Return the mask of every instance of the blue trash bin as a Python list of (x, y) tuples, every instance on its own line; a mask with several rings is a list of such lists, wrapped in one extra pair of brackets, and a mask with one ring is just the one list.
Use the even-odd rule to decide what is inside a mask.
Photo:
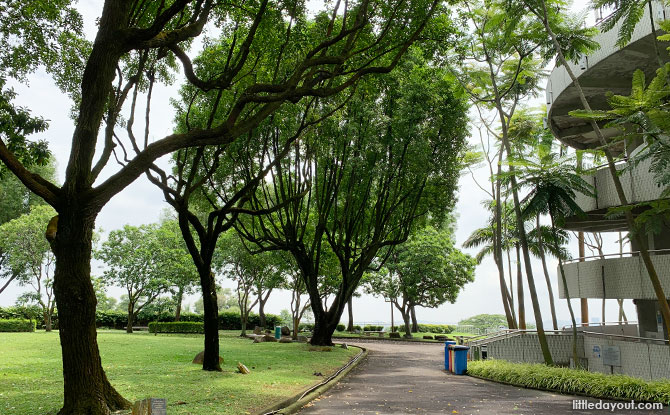
[(445, 364), (445, 370), (450, 371), (451, 353), (450, 349), (449, 348), (450, 345), (454, 345), (457, 343), (454, 341), (446, 341), (445, 344), (445, 361), (444, 366)]
[(277, 339), (281, 339), (281, 328), (280, 326), (276, 326), (275, 329), (275, 338)]
[(467, 358), (469, 347), (467, 346), (456, 345), (452, 345), (450, 348), (453, 355), (453, 366), (451, 370), (454, 374), (459, 375), (464, 375), (467, 371)]

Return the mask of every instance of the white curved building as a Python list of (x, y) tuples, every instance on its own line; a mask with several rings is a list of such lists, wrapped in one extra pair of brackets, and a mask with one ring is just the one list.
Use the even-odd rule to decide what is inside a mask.
[[(577, 346), (580, 365), (591, 371), (606, 373), (619, 373), (646, 379), (670, 379), (670, 352), (663, 322), (647, 271), (638, 254), (638, 246), (632, 243), (631, 252), (575, 259), (566, 263), (564, 267), (570, 298), (617, 299), (632, 299), (636, 307), (638, 324), (591, 325), (579, 327)], [(598, 35), (595, 39), (602, 47), (573, 67), (593, 109), (608, 109), (607, 93), (630, 95), (633, 72), (641, 68), (650, 79), (658, 66), (647, 9), (629, 44), (621, 49), (616, 46), (618, 28)], [(584, 108), (564, 67), (557, 66), (552, 71), (548, 81), (546, 94), (548, 107), (547, 124), (554, 136), (564, 144), (577, 149), (594, 149), (599, 147), (595, 133), (587, 121), (569, 116), (570, 111)], [(587, 214), (587, 218), (569, 218), (564, 227), (570, 230), (588, 232), (611, 232), (628, 231), (623, 218), (607, 216), (608, 210), (621, 205), (607, 166), (594, 170), (584, 178), (595, 187), (596, 196), (578, 194), (576, 202)], [(469, 342), (473, 359), (493, 358), (521, 362), (544, 362), (536, 332), (531, 330), (505, 330), (485, 337), (473, 339)], [(631, 169), (623, 160), (616, 167), (622, 171), (620, 177), (629, 205), (659, 200), (662, 192), (649, 172), (649, 162), (643, 162)], [(656, 271), (659, 275), (665, 293), (670, 296), (670, 226), (666, 226), (660, 234), (647, 235), (648, 245)], [(554, 362), (563, 365), (573, 365), (571, 327), (560, 330), (546, 330), (547, 340)], [(670, 17), (670, 8), (665, 8), (658, 2), (653, 2), (653, 14), (657, 21)], [(635, 150), (635, 143), (625, 145), (620, 144), (614, 150), (619, 155), (626, 155)], [(566, 290), (559, 277), (559, 296), (566, 299)], [(618, 130), (604, 129), (604, 134), (609, 138), (619, 134)], [(661, 46), (664, 58), (670, 62), (670, 57), (665, 49), (669, 44)], [(635, 208), (632, 213), (639, 214), (642, 208)]]
[[(564, 266), (570, 298), (621, 299), (633, 299), (636, 305), (640, 337), (659, 339), (667, 338), (655, 295), (645, 267), (637, 254), (638, 248), (634, 242), (630, 253), (576, 259)], [(641, 68), (650, 80), (659, 66), (654, 46), (654, 36), (649, 18), (649, 10), (645, 8), (645, 14), (636, 28), (629, 44), (622, 48), (616, 46), (618, 27), (608, 32), (599, 34), (595, 39), (601, 46), (599, 50), (572, 67), (593, 109), (608, 109), (607, 93), (630, 95), (633, 72)], [(548, 79), (546, 95), (548, 107), (547, 124), (556, 138), (566, 145), (578, 149), (594, 149), (599, 147), (597, 138), (588, 121), (569, 116), (570, 111), (583, 108), (575, 88), (563, 66), (556, 66)], [(595, 187), (596, 197), (580, 194), (576, 201), (588, 215), (587, 219), (570, 218), (565, 227), (571, 230), (589, 232), (627, 231), (624, 217), (608, 217), (608, 209), (621, 205), (610, 174), (606, 166), (595, 170), (584, 178)], [(629, 205), (659, 200), (663, 189), (657, 186), (649, 169), (649, 162), (643, 162), (633, 168), (625, 169), (620, 176)], [(666, 294), (670, 295), (670, 226), (660, 233), (647, 235), (649, 249)], [(657, 22), (670, 17), (670, 8), (654, 1), (652, 14)], [(637, 143), (620, 144), (614, 150), (620, 155), (631, 154)], [(618, 130), (602, 128), (606, 138), (621, 134)], [(661, 44), (661, 56), (670, 62), (670, 56), (665, 49), (668, 45)], [(565, 287), (559, 284), (559, 297), (565, 298)], [(623, 162), (616, 167), (621, 170), (628, 166)], [(634, 213), (639, 213), (645, 208), (637, 208)]]

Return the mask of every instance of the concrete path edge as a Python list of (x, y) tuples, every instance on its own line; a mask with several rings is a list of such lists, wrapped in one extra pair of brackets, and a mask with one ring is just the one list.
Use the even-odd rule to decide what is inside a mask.
[[(301, 400), (300, 398), (305, 392), (315, 386), (313, 385), (303, 390), (295, 395), (280, 402), (264, 409), (256, 413), (256, 415), (288, 415), (293, 414), (300, 410), (303, 406), (315, 399), (333, 387), (352, 370), (357, 367), (360, 363), (364, 361), (368, 354), (368, 349), (359, 346), (347, 345), (350, 347), (355, 347), (362, 350), (359, 354), (354, 357), (348, 362), (349, 366), (336, 376), (323, 385), (320, 386), (306, 395)], [(355, 358), (356, 362), (351, 363)]]

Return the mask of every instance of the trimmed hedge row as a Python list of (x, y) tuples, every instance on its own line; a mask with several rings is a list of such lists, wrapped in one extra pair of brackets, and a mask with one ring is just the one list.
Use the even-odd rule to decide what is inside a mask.
[(385, 328), (383, 326), (365, 325), (363, 328), (364, 331), (381, 331)]
[(629, 401), (662, 402), (670, 405), (670, 381), (648, 381), (628, 376), (597, 373), (583, 370), (558, 367), (552, 367), (541, 364), (518, 363), (489, 359), (489, 360), (469, 362), (467, 372), (474, 376), (518, 386), (553, 391), (568, 394), (577, 394), (597, 398)]
[[(0, 307), (0, 319), (18, 319), (37, 320), (37, 327), (42, 327), (44, 323), (40, 309), (34, 306), (23, 307), (17, 306), (4, 308)], [(127, 313), (120, 311), (96, 311), (96, 327), (100, 327), (116, 329), (124, 329), (127, 325)], [(173, 322), (175, 317), (173, 313), (165, 312), (159, 314), (153, 313), (146, 313), (141, 311), (138, 315), (133, 324), (136, 326), (147, 326), (151, 322)], [(241, 330), (241, 323), (239, 313), (233, 312), (223, 312), (219, 314), (219, 330)], [(180, 321), (185, 322), (203, 322), (203, 315), (192, 313), (182, 313), (180, 317)], [(281, 324), (282, 320), (280, 316), (272, 314), (266, 314), (266, 323), (268, 327), (273, 327)], [(252, 327), (260, 325), (260, 320), (257, 314), (252, 313), (249, 317), (249, 321), (246, 327)], [(52, 325), (54, 329), (58, 329), (58, 316), (56, 311), (52, 318)]]
[(196, 322), (150, 322), (148, 327), (150, 333), (204, 333), (204, 323)]
[(34, 332), (36, 327), (36, 323), (34, 320), (12, 319), (2, 319), (0, 322), (0, 332)]
[[(423, 333), (448, 334), (454, 331), (454, 326), (448, 325), (426, 324), (418, 324), (418, 332)], [(405, 332), (405, 328), (404, 324), (398, 326), (398, 332)]]

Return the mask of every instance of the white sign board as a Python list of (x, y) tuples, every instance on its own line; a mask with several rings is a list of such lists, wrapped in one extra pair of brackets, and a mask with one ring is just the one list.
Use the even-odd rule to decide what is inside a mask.
[(603, 364), (606, 365), (617, 366), (621, 366), (621, 355), (619, 346), (602, 346), (602, 354)]

